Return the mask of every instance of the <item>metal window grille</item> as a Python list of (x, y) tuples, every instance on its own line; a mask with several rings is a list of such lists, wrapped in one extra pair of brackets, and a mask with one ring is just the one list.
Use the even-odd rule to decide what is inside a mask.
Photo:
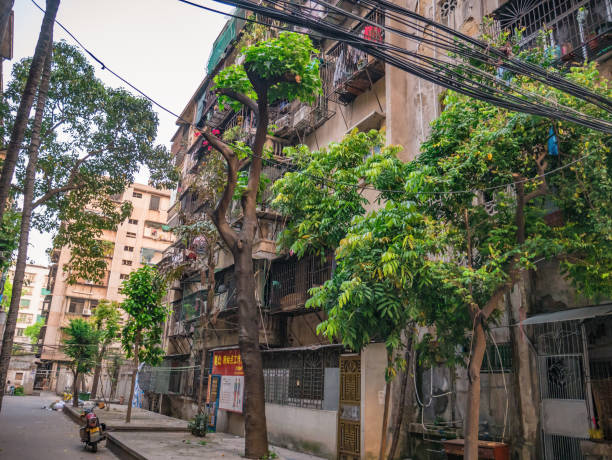
[[(363, 92), (384, 75), (384, 64), (378, 69), (369, 66), (369, 59), (367, 53), (356, 49), (345, 43), (337, 43), (326, 55), (321, 66), (321, 77), (323, 84), (324, 94), (329, 97), (335, 96), (336, 101), (345, 104), (350, 103), (355, 97)], [(361, 22), (354, 28), (354, 32), (368, 40), (383, 43), (385, 38), (384, 28)], [(380, 25), (385, 25), (385, 16), (383, 10), (375, 9), (364, 17), (368, 20)]]
[(320, 286), (332, 277), (333, 259), (330, 254), (325, 260), (318, 256), (308, 256), (298, 261), (294, 258), (284, 261), (276, 262), (272, 267), (266, 294), (267, 304), (271, 310), (293, 311), (304, 306), (309, 297), (309, 290), (313, 287)]
[(536, 44), (539, 32), (545, 28), (553, 30), (548, 44), (562, 60), (574, 60), (595, 59), (612, 51), (612, 0), (592, 0), (588, 1), (580, 0), (511, 0), (495, 11), (499, 30), (508, 30), (511, 34), (516, 36), (518, 30), (523, 30), (520, 46), (524, 48), (532, 47)]
[(491, 373), (512, 372), (512, 343), (500, 343), (495, 348), (495, 344), (491, 344), (487, 345), (485, 354), (481, 368), (481, 373)]
[(323, 348), (318, 350), (272, 351), (263, 353), (265, 389), (265, 396), (266, 402), (283, 405), (315, 409), (322, 409), (324, 397), (324, 386), (325, 368), (334, 367), (339, 367), (339, 356), (340, 348)]

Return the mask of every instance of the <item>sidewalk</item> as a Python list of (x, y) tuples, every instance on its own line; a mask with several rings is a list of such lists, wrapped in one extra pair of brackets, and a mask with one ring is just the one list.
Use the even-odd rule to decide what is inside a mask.
[[(132, 408), (132, 420), (130, 424), (125, 424), (126, 405), (111, 404), (110, 410), (96, 409), (96, 414), (107, 426), (107, 447), (121, 459), (138, 460), (160, 460), (171, 459), (192, 460), (204, 458), (211, 459), (236, 460), (244, 459), (244, 438), (224, 433), (209, 433), (203, 438), (193, 436), (188, 430), (186, 421), (137, 408)], [(324, 460), (322, 458), (270, 445), (270, 450), (277, 454), (280, 460)], [(80, 415), (82, 408), (76, 409), (68, 405), (63, 410), (74, 422), (81, 423)]]
[[(171, 459), (190, 460), (203, 459), (243, 460), (244, 446), (244, 438), (224, 433), (209, 433), (203, 438), (195, 437), (188, 433), (168, 432), (159, 433), (143, 432), (113, 432), (108, 434), (107, 447), (120, 458), (127, 458), (137, 460), (160, 460)], [(321, 458), (270, 445), (270, 450), (278, 455), (278, 460), (325, 460)]]
[[(127, 406), (123, 405), (110, 404), (110, 410), (102, 409), (94, 409), (100, 420), (100, 421), (106, 424), (109, 431), (152, 431), (156, 432), (173, 431), (188, 431), (187, 425), (187, 421), (166, 416), (153, 412), (137, 408), (132, 408), (131, 421), (128, 425), (125, 421)], [(75, 408), (69, 405), (63, 407), (66, 414), (77, 423), (81, 423), (80, 415), (83, 408)]]

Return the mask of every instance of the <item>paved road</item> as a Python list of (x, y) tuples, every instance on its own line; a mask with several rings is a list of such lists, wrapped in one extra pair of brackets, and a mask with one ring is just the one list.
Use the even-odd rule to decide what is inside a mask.
[(104, 447), (105, 441), (98, 444), (98, 451), (95, 455), (90, 450), (84, 451), (79, 439), (78, 426), (61, 412), (42, 409), (43, 405), (48, 405), (58, 398), (48, 392), (39, 397), (31, 396), (4, 396), (3, 405), (0, 415), (0, 460), (88, 460), (117, 459), (114, 455)]

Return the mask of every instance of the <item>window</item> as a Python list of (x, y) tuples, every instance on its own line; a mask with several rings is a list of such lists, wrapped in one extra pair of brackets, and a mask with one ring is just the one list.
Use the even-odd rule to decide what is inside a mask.
[(23, 281), (24, 286), (28, 286), (34, 283), (34, 282), (36, 275), (32, 273), (26, 273), (24, 276), (24, 283)]
[(68, 312), (71, 313), (78, 314), (82, 314), (83, 311), (85, 306), (85, 299), (73, 298), (71, 298), (69, 304)]
[(134, 263), (130, 260), (122, 260), (122, 265), (128, 266), (132, 266), (132, 263)]
[(132, 238), (136, 238), (136, 233), (134, 232), (127, 232), (126, 236)]
[(130, 224), (138, 225), (136, 224), (138, 224), (138, 220), (134, 219), (129, 219), (128, 222)]
[(22, 289), (22, 295), (24, 295), (28, 296), (32, 294), (32, 287), (30, 286), (24, 286)]
[(24, 328), (17, 328), (15, 334), (16, 337), (23, 337), (24, 333)]
[(128, 245), (124, 246), (124, 250), (128, 252), (134, 252), (134, 247), (132, 246), (126, 246)]
[(19, 381), (23, 380), (24, 373), (22, 372), (17, 372), (15, 375), (15, 380), (19, 380)]
[(512, 372), (512, 348), (511, 343), (499, 343), (496, 348), (495, 344), (488, 344), (485, 353), (481, 367), (481, 373), (493, 373)]
[(138, 192), (136, 192), (134, 191), (132, 196), (135, 198), (141, 198), (143, 197), (142, 193)]
[(20, 299), (20, 306), (23, 307), (29, 307), (30, 305), (30, 299)]
[(129, 278), (129, 275), (127, 274), (120, 274), (120, 278), (121, 280), (125, 280)]
[(158, 211), (159, 209), (160, 201), (160, 197), (155, 195), (152, 195), (150, 199), (149, 209), (151, 210)]
[(97, 300), (93, 299), (95, 300), (90, 300), (89, 304), (90, 310), (94, 311), (96, 307), (97, 309), (98, 304), (98, 300)]
[(33, 315), (31, 314), (21, 313), (19, 314), (18, 315), (17, 322), (20, 323), (28, 323), (32, 322), (33, 318)]

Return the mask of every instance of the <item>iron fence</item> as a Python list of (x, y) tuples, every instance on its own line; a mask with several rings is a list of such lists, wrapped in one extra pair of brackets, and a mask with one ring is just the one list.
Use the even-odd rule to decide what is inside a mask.
[(521, 32), (519, 45), (525, 49), (536, 45), (540, 31), (546, 29), (551, 29), (551, 34), (547, 37), (548, 45), (558, 58), (568, 61), (573, 60), (582, 61), (586, 59), (595, 59), (612, 51), (612, 0), (606, 0), (511, 0), (495, 11), (499, 31), (506, 30), (510, 32), (512, 36), (518, 38)]

